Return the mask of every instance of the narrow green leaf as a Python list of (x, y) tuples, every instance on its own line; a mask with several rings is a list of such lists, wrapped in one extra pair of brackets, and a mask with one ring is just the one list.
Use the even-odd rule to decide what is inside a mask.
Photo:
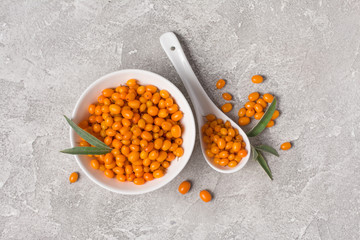
[(268, 124), (276, 109), (276, 98), (274, 97), (273, 101), (263, 116), (254, 128), (250, 130), (247, 134), (248, 137), (254, 137), (261, 133), (265, 128), (267, 124)]
[(257, 160), (261, 166), (265, 171), (267, 173), (271, 180), (273, 180), (272, 174), (267, 162), (259, 151), (255, 150), (257, 152), (258, 156), (257, 155)]
[(258, 156), (257, 152), (254, 146), (251, 145), (252, 159), (256, 160)]
[(74, 130), (78, 135), (90, 144), (94, 146), (102, 148), (111, 149), (111, 148), (101, 141), (89, 133), (80, 128), (78, 125), (64, 115), (64, 116), (69, 124)]
[(261, 152), (266, 152), (274, 155), (278, 157), (279, 157), (279, 155), (277, 151), (273, 148), (271, 146), (265, 145), (261, 145), (254, 147), (258, 150), (263, 151)]
[(111, 149), (107, 148), (91, 147), (76, 147), (68, 149), (67, 149), (60, 151), (60, 152), (68, 154), (79, 155), (100, 155), (105, 154), (111, 152)]

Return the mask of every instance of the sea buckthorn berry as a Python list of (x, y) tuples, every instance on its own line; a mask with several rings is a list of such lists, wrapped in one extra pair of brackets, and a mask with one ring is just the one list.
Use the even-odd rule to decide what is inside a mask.
[(167, 108), (168, 112), (171, 114), (172, 114), (178, 111), (179, 109), (178, 105), (176, 104), (174, 104), (168, 107)]
[(145, 93), (146, 89), (145, 90), (145, 86), (139, 86), (136, 91), (137, 91), (137, 94), (141, 95)]
[(273, 120), (274, 120), (278, 118), (280, 114), (278, 110), (275, 110), (271, 118)]
[(199, 193), (201, 199), (205, 202), (207, 202), (211, 201), (212, 197), (210, 193), (206, 190), (204, 190), (200, 191), (200, 195)]
[(270, 120), (268, 124), (265, 126), (268, 128), (273, 127), (275, 123), (274, 122), (273, 120)]
[(224, 103), (226, 104), (222, 105), (221, 110), (225, 113), (230, 112), (232, 109), (232, 104), (230, 103)]
[(80, 144), (81, 147), (88, 147), (91, 145), (89, 143), (85, 141), (81, 141)]
[(263, 82), (263, 77), (260, 75), (253, 75), (251, 79), (254, 84), (258, 84)]
[(69, 179), (70, 183), (75, 183), (78, 179), (78, 173), (74, 172), (72, 174), (71, 172)]
[(255, 112), (254, 108), (249, 108), (248, 110), (247, 108), (246, 115), (248, 117), (252, 117), (255, 113)]
[(139, 100), (133, 100), (128, 102), (128, 106), (134, 109), (138, 109), (139, 108), (141, 103), (140, 102)]
[(169, 92), (165, 90), (161, 90), (160, 92), (160, 96), (165, 99), (169, 97), (170, 96)]
[(255, 101), (259, 98), (260, 94), (258, 92), (254, 92), (250, 94), (249, 95), (248, 97), (249, 101), (255, 102), (253, 101)]
[(223, 159), (220, 159), (218, 164), (221, 166), (226, 166), (229, 162), (230, 161), (226, 158), (221, 158)]
[(248, 117), (242, 117), (240, 118), (239, 118), (238, 122), (240, 126), (244, 126), (249, 124), (250, 122), (250, 118)]
[(172, 136), (176, 138), (177, 138), (181, 137), (182, 133), (181, 128), (179, 125), (174, 125), (176, 126), (172, 126), (171, 131)]
[(161, 98), (160, 94), (158, 92), (154, 94), (153, 95), (153, 96), (151, 100), (153, 103), (154, 104), (158, 104)]
[(101, 106), (99, 105), (95, 107), (95, 113), (94, 111), (95, 115), (101, 115), (102, 113)]
[(268, 93), (264, 94), (263, 97), (264, 101), (268, 103), (272, 103), (273, 99), (274, 99), (273, 95), (272, 95)]
[(234, 161), (230, 161), (228, 164), (228, 166), (232, 168), (237, 166), (238, 163), (237, 162), (233, 160)]
[(111, 96), (114, 92), (114, 90), (112, 89), (104, 89), (102, 92), (103, 96), (107, 97), (111, 97)]
[(267, 107), (267, 102), (264, 101), (264, 99), (260, 98), (256, 101), (256, 103), (261, 105), (264, 109)]
[(120, 175), (124, 174), (125, 172), (124, 168), (120, 167), (115, 167), (112, 169), (115, 174)]
[(160, 109), (158, 113), (158, 116), (161, 118), (166, 118), (169, 114), (168, 110), (166, 109)]
[(184, 181), (179, 185), (178, 190), (179, 192), (184, 195), (185, 194), (189, 191), (191, 187), (191, 183), (188, 181)]
[(257, 112), (256, 114), (255, 112), (254, 118), (257, 120), (259, 120), (263, 117), (264, 113), (265, 112)]
[(206, 117), (207, 121), (212, 121), (216, 120), (216, 116), (213, 114), (208, 114)]
[(169, 97), (169, 98), (166, 99), (165, 102), (166, 107), (170, 107), (174, 105), (174, 100), (173, 99)]
[(120, 113), (121, 109), (121, 108), (120, 106), (115, 104), (111, 104), (109, 107), (109, 110), (112, 115), (115, 115)]
[(124, 118), (128, 119), (132, 119), (134, 115), (134, 114), (131, 110), (127, 109), (123, 109), (121, 113)]
[(105, 96), (101, 95), (100, 95), (97, 99), (99, 103), (103, 103), (103, 102), (105, 98)]
[(263, 111), (263, 107), (259, 104), (255, 104), (254, 106), (254, 110), (258, 113)]
[(216, 85), (217, 89), (220, 89), (224, 87), (225, 85), (225, 80), (221, 79), (217, 81)]
[(90, 164), (92, 168), (96, 169), (100, 169), (99, 168), (100, 165), (98, 160), (94, 159), (92, 160), (91, 160)]
[(239, 151), (238, 154), (241, 158), (242, 158), (246, 157), (248, 153), (247, 154), (247, 150), (243, 149)]
[(184, 149), (182, 147), (178, 147), (174, 152), (175, 156), (178, 157), (179, 157), (183, 156), (184, 152)]
[(115, 174), (114, 173), (111, 169), (106, 169), (104, 172), (105, 176), (109, 178), (113, 178)]
[(152, 85), (148, 85), (144, 88), (146, 88), (146, 91), (153, 93), (155, 93), (157, 91), (157, 87), (156, 87)]
[(132, 87), (136, 85), (137, 84), (137, 80), (135, 79), (129, 79), (126, 83), (127, 86)]
[(146, 182), (145, 181), (143, 177), (138, 177), (133, 180), (133, 181), (135, 185), (142, 185)]
[(153, 172), (154, 179), (155, 178), (160, 178), (164, 176), (164, 171), (160, 169), (156, 170)]
[(95, 107), (97, 107), (93, 104), (91, 104), (90, 106), (89, 104), (88, 111), (90, 114), (94, 114), (95, 112)]
[(238, 112), (238, 116), (240, 117), (244, 117), (246, 113), (246, 108), (240, 108)]
[(146, 172), (148, 173), (144, 173), (143, 177), (146, 181), (150, 181), (154, 179), (153, 174)]
[(174, 113), (171, 115), (171, 120), (176, 121), (180, 121), (183, 117), (183, 113), (180, 111), (178, 111)]
[(220, 150), (221, 149), (225, 149), (226, 143), (226, 141), (224, 139), (220, 138), (217, 142), (217, 144)]
[(253, 108), (255, 106), (255, 102), (250, 101), (245, 104), (245, 108), (248, 109)]
[(231, 95), (228, 93), (223, 93), (222, 95), (223, 99), (228, 101), (232, 100), (232, 95)]

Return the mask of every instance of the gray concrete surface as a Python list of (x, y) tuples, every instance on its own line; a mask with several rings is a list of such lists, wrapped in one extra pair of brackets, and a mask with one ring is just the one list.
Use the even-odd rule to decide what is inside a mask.
[[(1, 0), (0, 5), (0, 98), (1, 102), (0, 143), (0, 239), (243, 239), (360, 239), (360, 177), (359, 148), (360, 130), (359, 77), (360, 1), (293, 1), (289, 0), (273, 1), (246, 0), (242, 1), (99, 1), (72, 0), (60, 1), (17, 1)], [(255, 91), (274, 93), (278, 97), (281, 116), (276, 122), (276, 126), (251, 141), (255, 144), (266, 143), (278, 148), (282, 142), (291, 140), (295, 147), (290, 151), (281, 153), (280, 158), (266, 156), (273, 172), (274, 182), (270, 180), (258, 164), (252, 161), (240, 172), (229, 175), (217, 173), (208, 166), (201, 155), (198, 144), (188, 164), (178, 177), (160, 190), (140, 196), (126, 196), (115, 194), (100, 188), (83, 175), (76, 184), (68, 185), (69, 173), (80, 170), (72, 156), (60, 154), (59, 150), (69, 147), (68, 127), (61, 115), (70, 115), (78, 98), (88, 85), (104, 74), (120, 69), (135, 68), (153, 71), (169, 79), (181, 89), (185, 89), (159, 43), (159, 36), (166, 31), (174, 31), (179, 35), (203, 86), (219, 107), (223, 102), (220, 92), (229, 91), (234, 95), (235, 110), (243, 105), (249, 93)], [(186, 178), (194, 182), (190, 194), (181, 197), (177, 191), (177, 185)], [(203, 187), (213, 192), (214, 200), (208, 204), (199, 200), (198, 193)], [(254, 74), (264, 74), (268, 79), (261, 85), (252, 85), (249, 78)], [(224, 91), (215, 91), (215, 81), (220, 78), (226, 78), (228, 83)], [(236, 120), (236, 110), (229, 114)]]

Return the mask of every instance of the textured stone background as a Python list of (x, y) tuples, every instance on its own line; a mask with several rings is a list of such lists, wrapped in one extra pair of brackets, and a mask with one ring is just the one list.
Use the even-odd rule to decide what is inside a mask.
[[(19, 1), (1, 0), (0, 5), (0, 98), (1, 102), (0, 143), (0, 239), (360, 239), (360, 176), (359, 149), (360, 131), (359, 76), (360, 2), (355, 0), (339, 1), (293, 1), (289, 0), (273, 1), (246, 0), (242, 1), (140, 1), (135, 0), (121, 1), (68, 0), (60, 1)], [(275, 93), (279, 100), (279, 108), (282, 113), (274, 128), (268, 130), (252, 141), (267, 143), (277, 148), (282, 142), (290, 140), (295, 144), (291, 151), (281, 153), (281, 158), (267, 156), (275, 179), (271, 181), (256, 162), (250, 161), (242, 171), (229, 175), (217, 173), (208, 166), (201, 155), (198, 144), (188, 164), (178, 177), (160, 190), (139, 196), (122, 196), (100, 188), (83, 175), (76, 184), (68, 185), (69, 173), (80, 170), (73, 157), (59, 153), (60, 149), (69, 147), (68, 127), (61, 115), (70, 115), (78, 98), (88, 85), (104, 74), (121, 69), (136, 68), (149, 70), (160, 74), (174, 82), (181, 90), (185, 90), (173, 67), (159, 45), (159, 35), (171, 30), (178, 34), (203, 86), (218, 106), (224, 102), (220, 97), (222, 92), (229, 91), (234, 95), (235, 110), (243, 105), (249, 93), (255, 91)], [(186, 178), (194, 182), (191, 192), (185, 196), (179, 196), (177, 185)], [(206, 204), (199, 200), (198, 193), (204, 187), (214, 192), (214, 201)], [(251, 84), (250, 77), (259, 73), (268, 78), (262, 85)], [(220, 78), (228, 79), (228, 84), (223, 91), (215, 91), (215, 81)], [(236, 111), (229, 114), (236, 120)]]

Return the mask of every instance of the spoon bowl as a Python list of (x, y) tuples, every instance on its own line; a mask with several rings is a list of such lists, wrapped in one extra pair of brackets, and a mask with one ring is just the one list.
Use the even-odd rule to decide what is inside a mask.
[[(169, 32), (163, 34), (160, 38), (161, 45), (168, 57), (171, 61), (185, 86), (193, 104), (196, 113), (196, 117), (198, 125), (198, 130), (200, 137), (202, 153), (208, 164), (216, 171), (224, 173), (230, 173), (237, 172), (246, 165), (250, 157), (250, 143), (248, 137), (242, 129), (216, 106), (208, 96), (202, 87), (190, 65), (176, 36), (173, 32)], [(239, 133), (243, 138), (243, 140), (246, 144), (247, 156), (242, 159), (237, 166), (232, 168), (225, 166), (221, 166), (217, 164), (211, 159), (208, 158), (205, 153), (205, 146), (203, 140), (203, 135), (201, 128), (206, 122), (205, 116), (209, 114), (213, 114), (218, 118), (231, 123), (232, 127), (238, 129)]]

